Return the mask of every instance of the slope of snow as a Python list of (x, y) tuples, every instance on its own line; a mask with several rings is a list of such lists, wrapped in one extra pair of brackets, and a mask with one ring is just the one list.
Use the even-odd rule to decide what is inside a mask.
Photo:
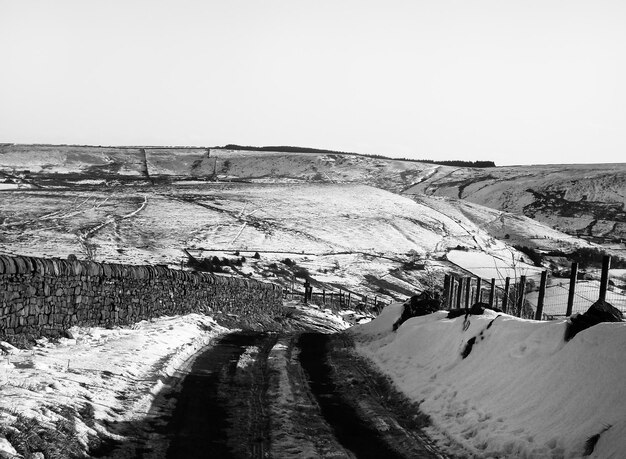
[(519, 255), (515, 252), (489, 253), (473, 251), (466, 251), (452, 250), (447, 255), (447, 259), (477, 276), (483, 279), (496, 279), (496, 286), (503, 287), (506, 277), (516, 280), (521, 276), (527, 276), (538, 281), (540, 277), (541, 273), (544, 269), (530, 265), (520, 260)]
[(573, 234), (577, 231), (612, 238), (623, 238), (626, 231), (624, 208), (626, 197), (623, 192), (626, 185), (626, 164), (550, 165), (517, 166), (480, 169), (469, 168), (443, 169), (407, 190), (406, 193), (417, 194), (422, 193), (453, 198), (460, 198), (480, 205), (531, 217), (545, 224)]
[[(583, 455), (587, 438), (602, 433), (591, 458), (621, 458), (626, 450), (626, 399), (623, 389), (626, 376), (626, 360), (622, 357), (626, 343), (626, 324), (601, 324), (580, 333), (567, 343), (563, 339), (566, 321), (537, 322), (489, 312), (482, 316), (470, 316), (469, 327), (464, 332), (464, 317), (448, 320), (446, 311), (410, 319), (392, 333), (391, 325), (401, 314), (400, 305), (391, 305), (373, 322), (350, 329), (356, 338), (358, 351), (372, 360), (409, 397), (421, 403), (422, 410), (433, 418), (433, 435), (462, 455), (480, 457), (577, 458)], [(460, 356), (469, 339), (475, 337), (476, 342), (467, 358)]]
[(462, 230), (464, 225), (477, 226), (497, 239), (505, 239), (508, 244), (512, 245), (519, 244), (524, 246), (537, 247), (544, 250), (559, 250), (570, 251), (579, 247), (589, 247), (593, 245), (584, 239), (566, 234), (540, 222), (524, 216), (498, 210), (461, 199), (446, 197), (419, 195), (410, 195), (415, 201), (440, 212), (456, 223), (457, 229)]
[(163, 385), (164, 380), (182, 366), (183, 362), (228, 329), (220, 326), (210, 317), (191, 313), (185, 316), (167, 317), (137, 323), (131, 327), (120, 327), (112, 329), (96, 328), (72, 328), (73, 339), (61, 339), (59, 344), (53, 344), (44, 339), (32, 350), (14, 350), (0, 359), (0, 425), (12, 425), (17, 415), (35, 419), (50, 427), (59, 417), (59, 407), (69, 407), (78, 411), (89, 405), (93, 408), (93, 416), (101, 422), (92, 428), (77, 419), (69, 419), (75, 423), (85, 448), (90, 437), (98, 437), (102, 423), (126, 421), (142, 417), (147, 413), (154, 398)]

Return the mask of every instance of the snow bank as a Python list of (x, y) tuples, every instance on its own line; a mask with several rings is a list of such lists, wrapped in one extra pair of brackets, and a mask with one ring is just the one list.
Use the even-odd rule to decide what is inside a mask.
[[(601, 324), (584, 331), (566, 344), (563, 339), (567, 321), (542, 322), (525, 320), (489, 311), (483, 316), (470, 316), (469, 328), (464, 332), (464, 317), (447, 320), (445, 311), (408, 320), (394, 333), (391, 326), (401, 313), (400, 305), (390, 305), (374, 322), (351, 328), (356, 338), (358, 351), (373, 360), (411, 398), (421, 403), (422, 410), (433, 419), (433, 435), (445, 443), (459, 445), (466, 449), (462, 454), (480, 457), (582, 457), (587, 439), (603, 431), (591, 457), (606, 458), (623, 456), (626, 451), (626, 395), (624, 383), (626, 379), (626, 360), (623, 355), (626, 344), (626, 324)], [(466, 359), (461, 354), (473, 336), (477, 339)]]
[(56, 345), (43, 338), (34, 350), (20, 350), (0, 359), (0, 429), (5, 429), (15, 422), (15, 416), (20, 414), (28, 418), (34, 418), (51, 428), (59, 417), (59, 406), (79, 410), (86, 405), (91, 406), (96, 423), (92, 428), (80, 423), (78, 418), (67, 419), (75, 423), (86, 451), (89, 437), (112, 436), (103, 429), (105, 424), (141, 419), (146, 416), (155, 397), (168, 377), (172, 375), (193, 355), (228, 330), (220, 326), (210, 317), (198, 314), (190, 314), (184, 316), (164, 317), (140, 322), (132, 326), (109, 329), (94, 327), (75, 327), (71, 329), (73, 339), (62, 338)]

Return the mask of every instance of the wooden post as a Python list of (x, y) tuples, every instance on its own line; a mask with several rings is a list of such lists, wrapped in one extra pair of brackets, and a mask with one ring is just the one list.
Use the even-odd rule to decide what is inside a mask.
[(466, 281), (465, 301), (465, 308), (469, 310), (470, 305), (471, 285), (471, 278), (467, 276)]
[(574, 262), (571, 267), (570, 283), (569, 288), (566, 316), (571, 316), (573, 307), (575, 292), (577, 279), (578, 267), (578, 263)]
[(522, 317), (523, 313), (523, 308), (525, 297), (526, 280), (526, 276), (522, 275), (523, 276), (520, 276), (519, 288), (517, 299), (517, 303), (518, 317)]
[(456, 303), (457, 283), (456, 283), (454, 278), (451, 279), (450, 290), (451, 294), (450, 292), (449, 310), (453, 309), (453, 308)]
[(482, 279), (479, 277), (477, 277), (476, 290), (475, 303), (477, 303), (481, 302), (481, 289)]
[(463, 285), (464, 279), (459, 277), (458, 282), (456, 304), (457, 309), (461, 309), (463, 292)]
[(323, 305), (326, 305), (326, 293), (324, 288), (322, 291), (322, 299)]
[(374, 302), (374, 310), (377, 310), (377, 306), (378, 300), (377, 302), (377, 297), (375, 297)]
[(543, 310), (545, 295), (547, 284), (547, 271), (543, 271), (541, 275), (541, 279), (540, 283), (537, 307), (535, 315), (535, 320), (541, 320), (542, 318)]
[(308, 301), (309, 283), (307, 279), (304, 284), (304, 303), (307, 304), (308, 302)]
[(451, 276), (450, 279), (449, 293), (448, 302), (448, 309), (451, 310), (454, 308), (454, 298), (455, 291), (454, 293), (455, 285), (455, 281), (454, 276)]
[(495, 295), (495, 278), (492, 278), (491, 281), (489, 299), (489, 304), (490, 308), (493, 308), (494, 307)]
[(599, 301), (605, 301), (606, 297), (606, 293), (608, 288), (609, 275), (609, 271), (611, 262), (611, 257), (607, 255), (603, 257), (602, 273), (601, 275), (600, 286)]
[(510, 289), (510, 277), (506, 277), (505, 280), (505, 284), (502, 302), (502, 309), (506, 314), (507, 310), (509, 301)]
[(349, 310), (351, 307), (351, 292), (349, 292), (348, 295), (348, 299), (347, 304)]

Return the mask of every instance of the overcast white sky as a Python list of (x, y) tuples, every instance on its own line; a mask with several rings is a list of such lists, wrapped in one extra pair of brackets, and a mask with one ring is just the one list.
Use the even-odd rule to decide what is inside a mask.
[(626, 0), (531, 0), (455, 1), (281, 0), (71, 1), (0, 0), (0, 142), (123, 145), (295, 145), (426, 159), (491, 159), (498, 164), (626, 162)]

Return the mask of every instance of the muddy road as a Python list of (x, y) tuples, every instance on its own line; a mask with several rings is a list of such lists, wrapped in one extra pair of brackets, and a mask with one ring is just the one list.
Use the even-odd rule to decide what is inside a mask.
[(421, 430), (428, 424), (428, 417), (420, 414), (418, 408), (391, 387), (386, 379), (375, 371), (353, 352), (353, 344), (349, 335), (342, 333), (333, 334), (307, 331), (287, 333), (237, 331), (225, 335), (217, 342), (201, 351), (186, 367), (184, 373), (159, 394), (145, 422), (138, 425), (119, 427), (119, 433), (129, 440), (118, 444), (106, 454), (94, 457), (127, 458), (328, 458), (439, 458), (444, 457)]

